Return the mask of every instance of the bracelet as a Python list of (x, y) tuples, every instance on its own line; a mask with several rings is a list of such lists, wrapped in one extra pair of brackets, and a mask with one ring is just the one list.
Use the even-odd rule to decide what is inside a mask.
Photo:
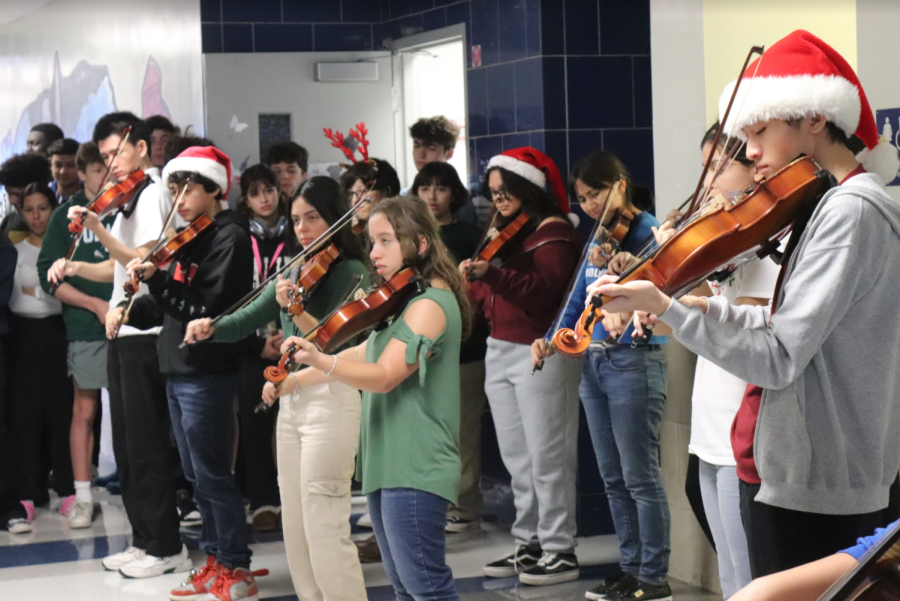
[(337, 355), (333, 355), (334, 359), (334, 362), (331, 368), (328, 372), (322, 372), (325, 377), (329, 376), (333, 373), (336, 368), (338, 360)]

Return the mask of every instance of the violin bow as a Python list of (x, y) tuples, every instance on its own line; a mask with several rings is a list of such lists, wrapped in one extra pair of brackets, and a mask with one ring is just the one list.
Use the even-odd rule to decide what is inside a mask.
[[(339, 230), (346, 226), (351, 220), (360, 206), (366, 201), (365, 194), (352, 207), (306, 248), (301, 251), (263, 281), (256, 287), (211, 321), (211, 325), (214, 326), (227, 316), (242, 308), (251, 302), (262, 293), (271, 282), (284, 273), (298, 264), (302, 265), (307, 258), (319, 250), (321, 246)], [(187, 344), (183, 342), (178, 348), (182, 348)], [(372, 187), (366, 189), (367, 193)]]
[[(126, 126), (123, 130), (122, 135), (117, 146), (114, 154), (106, 168), (98, 196), (102, 193), (103, 189), (109, 182), (112, 165), (118, 157), (125, 143), (129, 138), (131, 130), (131, 126)], [(64, 273), (75, 252), (80, 244), (84, 232), (83, 228), (76, 234), (72, 244), (65, 257), (63, 272)], [(62, 282), (65, 277), (62, 277), (49, 288), (52, 295), (55, 290)], [(83, 218), (78, 221), (83, 224)]]
[[(619, 175), (610, 187), (610, 192), (604, 204), (604, 209), (601, 215), (595, 222), (588, 240), (583, 249), (581, 258), (568, 286), (568, 291), (563, 303), (560, 306), (552, 325), (551, 329), (554, 333), (560, 329), (561, 321), (565, 313), (565, 309), (569, 304), (574, 294), (574, 287), (580, 274), (584, 269), (589, 256), (592, 245), (597, 239), (601, 227), (608, 210), (610, 197), (612, 193), (612, 189), (621, 178)], [(543, 364), (543, 359), (541, 362), (533, 366), (532, 375), (537, 371), (541, 371)], [(546, 336), (542, 339), (547, 346), (552, 340), (551, 339)]]
[[(320, 328), (326, 323), (339, 311), (344, 307), (355, 294), (362, 279), (362, 275), (354, 274), (345, 290), (345, 294), (341, 297), (344, 300), (336, 306), (336, 308), (325, 317), (319, 320), (315, 327), (302, 338), (312, 343)], [(272, 406), (262, 401), (254, 409), (254, 413), (263, 412), (268, 411)], [(297, 351), (293, 344), (294, 350), (287, 350), (292, 353)]]
[[(723, 130), (725, 125), (728, 121), (733, 104), (740, 88), (740, 84), (746, 70), (747, 69), (754, 54), (760, 54), (761, 57), (764, 52), (764, 46), (754, 46), (750, 50), (741, 69), (719, 127), (712, 143), (712, 149), (717, 148)], [(707, 159), (694, 192), (686, 215), (691, 215), (698, 207), (699, 198), (701, 190), (715, 153), (711, 152)], [(757, 63), (757, 70), (760, 64)], [(752, 78), (749, 84), (752, 85)]]
[[(174, 218), (175, 211), (182, 200), (188, 186), (186, 181), (179, 193), (173, 202), (156, 243), (153, 248), (148, 251), (145, 256), (140, 259), (142, 263), (157, 251), (168, 241), (166, 233)], [(118, 334), (122, 326), (127, 319), (134, 302), (137, 295), (137, 289), (134, 294), (128, 294), (128, 303), (122, 313), (119, 315), (113, 336), (113, 340), (117, 339)], [(143, 277), (138, 277), (138, 287)]]

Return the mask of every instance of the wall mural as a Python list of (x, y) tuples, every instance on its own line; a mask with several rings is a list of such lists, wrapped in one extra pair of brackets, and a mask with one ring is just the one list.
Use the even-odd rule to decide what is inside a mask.
[[(82, 142), (90, 140), (97, 120), (109, 112), (127, 110), (144, 117), (159, 114), (170, 118), (175, 124), (199, 134), (204, 134), (199, 0), (157, 0), (152, 3), (123, 3), (112, 0), (52, 0), (35, 6), (14, 21), (0, 25), (0, 141), (0, 162), (25, 150), (28, 133), (34, 124), (51, 121), (62, 128), (66, 136)], [(96, 18), (98, 14), (112, 15), (98, 30)], [(87, 30), (98, 34), (85, 37)]]
[[(83, 60), (78, 62), (69, 74), (64, 76), (60, 70), (59, 53), (54, 53), (53, 80), (50, 87), (42, 91), (22, 112), (14, 131), (10, 129), (0, 141), (0, 162), (11, 156), (25, 151), (28, 133), (33, 125), (44, 122), (53, 122), (60, 126), (68, 136), (80, 141), (90, 140), (95, 124), (104, 115), (117, 110), (114, 86), (110, 80), (108, 68), (104, 65), (92, 65)], [(141, 92), (142, 109), (139, 116), (146, 118), (153, 115), (162, 115), (171, 119), (172, 115), (162, 95), (162, 73), (156, 60), (151, 55), (147, 61)]]

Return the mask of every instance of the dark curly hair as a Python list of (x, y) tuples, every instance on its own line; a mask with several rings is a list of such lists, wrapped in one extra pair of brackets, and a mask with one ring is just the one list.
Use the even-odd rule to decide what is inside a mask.
[(455, 148), (460, 131), (459, 127), (447, 118), (442, 115), (429, 118), (424, 118), (420, 119), (410, 126), (409, 131), (411, 137), (415, 140), (420, 140), (427, 144), (435, 143), (441, 145), (445, 151)]
[(24, 154), (16, 155), (6, 160), (0, 167), (0, 185), (19, 188), (32, 183), (47, 184), (53, 179), (49, 159), (42, 155), (34, 153), (26, 153)]
[(59, 126), (53, 123), (48, 122), (46, 123), (40, 123), (33, 126), (30, 131), (36, 131), (43, 134), (46, 142), (48, 145), (60, 139), (64, 138), (64, 132)]
[(214, 142), (207, 138), (190, 135), (186, 132), (184, 135), (178, 134), (171, 135), (164, 150), (164, 158), (167, 163), (176, 157), (182, 152), (188, 148), (196, 146), (203, 147), (215, 146)]
[[(241, 195), (236, 208), (241, 213), (250, 219), (254, 214), (248, 203), (247, 198), (250, 188), (255, 183), (262, 183), (278, 189), (278, 178), (272, 168), (265, 164), (261, 163), (249, 167), (241, 173), (240, 182)], [(278, 215), (289, 216), (289, 210), (282, 198), (282, 194), (278, 194)]]
[(384, 198), (392, 197), (399, 194), (401, 187), (397, 173), (390, 163), (382, 159), (373, 158), (366, 162), (360, 161), (350, 166), (341, 177), (341, 187), (347, 193), (359, 179), (367, 183), (374, 180), (373, 191), (379, 192)]

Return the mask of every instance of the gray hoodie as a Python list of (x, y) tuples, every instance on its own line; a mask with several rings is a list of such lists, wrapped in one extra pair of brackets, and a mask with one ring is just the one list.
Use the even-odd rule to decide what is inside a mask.
[(707, 314), (674, 301), (660, 319), (671, 326), (678, 341), (738, 377), (764, 388), (754, 440), (754, 458), (762, 483), (756, 501), (788, 509), (825, 514), (855, 514), (877, 511), (888, 505), (888, 488), (900, 470), (900, 317), (898, 313), (900, 286), (900, 207), (886, 193), (877, 177), (866, 172), (827, 192), (812, 216), (787, 267), (774, 316), (768, 307), (728, 305), (721, 297), (711, 299)]

